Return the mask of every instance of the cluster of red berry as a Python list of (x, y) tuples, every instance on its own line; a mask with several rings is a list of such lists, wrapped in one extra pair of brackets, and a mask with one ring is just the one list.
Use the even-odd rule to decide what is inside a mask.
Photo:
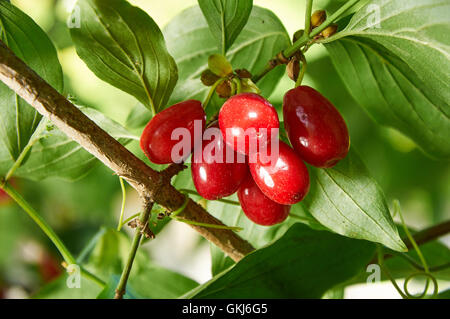
[[(219, 120), (209, 126), (219, 131), (219, 137), (208, 139), (194, 134), (194, 121), (202, 122), (202, 133), (205, 128), (206, 117), (200, 101), (190, 100), (176, 104), (156, 115), (147, 125), (141, 137), (141, 148), (152, 162), (160, 164), (173, 163), (172, 149), (178, 141), (172, 139), (172, 132), (177, 128), (184, 128), (190, 132), (191, 144), (190, 152), (197, 146), (198, 151), (194, 151), (191, 167), (193, 181), (198, 193), (207, 200), (216, 200), (237, 193), (242, 208), (247, 217), (254, 222), (261, 225), (273, 225), (284, 221), (289, 214), (290, 207), (304, 198), (308, 192), (310, 183), (308, 170), (303, 161), (315, 166), (324, 168), (332, 166), (345, 157), (349, 149), (349, 136), (347, 127), (342, 117), (335, 107), (317, 91), (307, 86), (300, 86), (288, 91), (284, 97), (283, 106), (284, 126), (293, 148), (278, 140), (277, 156), (268, 162), (260, 159), (261, 148), (270, 156), (271, 148), (267, 146), (273, 141), (262, 133), (279, 128), (279, 121), (276, 109), (265, 99), (256, 93), (241, 93), (233, 96), (224, 103), (219, 113)], [(257, 141), (258, 148), (254, 151), (250, 146), (252, 136), (245, 135), (244, 139), (245, 143), (237, 143), (248, 130), (254, 130), (253, 138)], [(247, 160), (242, 161), (236, 160), (239, 154), (244, 154)], [(218, 154), (227, 161), (214, 161)], [(229, 153), (234, 154), (234, 158), (230, 161)], [(248, 160), (251, 155), (255, 160)]]

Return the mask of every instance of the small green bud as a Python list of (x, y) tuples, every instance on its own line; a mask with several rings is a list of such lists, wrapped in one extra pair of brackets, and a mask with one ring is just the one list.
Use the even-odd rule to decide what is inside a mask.
[(293, 43), (295, 42), (303, 36), (304, 32), (304, 30), (302, 29), (297, 31), (296, 31), (293, 36), (293, 40), (292, 38)]
[(232, 66), (231, 65), (229, 61), (223, 55), (217, 54), (212, 54), (208, 59), (208, 66), (211, 71), (218, 76), (222, 78), (227, 76), (233, 72)]
[(208, 70), (203, 71), (201, 75), (201, 79), (202, 83), (206, 86), (212, 86), (216, 81), (220, 79), (220, 77), (213, 73), (211, 70), (207, 69)]

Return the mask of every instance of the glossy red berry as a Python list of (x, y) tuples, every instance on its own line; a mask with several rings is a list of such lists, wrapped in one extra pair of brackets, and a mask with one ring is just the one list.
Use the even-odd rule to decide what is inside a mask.
[(242, 208), (245, 214), (250, 220), (259, 225), (268, 226), (280, 223), (284, 221), (288, 217), (290, 209), (290, 205), (284, 205), (276, 203), (263, 194), (254, 181), (251, 175), (248, 174), (238, 191), (238, 197)]
[[(259, 95), (252, 93), (241, 93), (230, 98), (224, 103), (219, 113), (219, 125), (226, 143), (236, 151), (248, 155), (250, 151), (256, 151), (260, 148), (266, 147), (270, 142), (272, 136), (277, 136), (279, 125), (278, 115), (274, 107), (265, 99)], [(251, 144), (254, 148), (250, 147)]]
[(307, 86), (300, 86), (290, 90), (284, 96), (283, 106), (284, 124), (290, 141), (299, 156), (308, 163), (317, 167), (331, 167), (346, 156), (348, 152), (350, 144), (348, 130), (344, 120), (338, 111), (329, 100), (312, 88)]
[(263, 193), (272, 200), (280, 204), (291, 205), (301, 201), (306, 195), (309, 190), (310, 181), (309, 180), (309, 174), (306, 166), (293, 149), (283, 142), (279, 141), (278, 154), (274, 142), (268, 150), (267, 154), (267, 158), (260, 153), (257, 154), (255, 162), (249, 162), (250, 171), (254, 180)]
[(214, 125), (205, 131), (202, 148), (198, 147), (194, 152), (192, 159), (191, 169), (193, 181), (198, 193), (203, 197), (209, 200), (216, 200), (231, 195), (236, 192), (246, 175), (248, 170), (244, 155), (239, 156), (228, 146), (224, 142), (218, 125)]
[[(152, 118), (143, 131), (140, 141), (141, 148), (144, 152), (151, 162), (158, 164), (167, 164), (183, 160), (188, 157), (195, 145), (201, 140), (206, 120), (206, 116), (200, 101), (192, 100), (188, 100), (183, 102), (175, 104), (159, 113)], [(191, 149), (185, 155), (182, 150), (172, 158), (172, 149), (183, 138), (179, 136), (172, 138), (172, 134), (175, 129), (184, 129), (188, 129)], [(196, 120), (198, 124), (200, 132), (194, 132), (195, 124)]]

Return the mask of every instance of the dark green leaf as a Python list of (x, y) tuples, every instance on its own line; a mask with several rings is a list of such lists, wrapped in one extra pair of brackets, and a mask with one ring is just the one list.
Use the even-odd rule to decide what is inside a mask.
[[(450, 39), (447, 35), (450, 31), (450, 23), (448, 16), (450, 5), (449, 1), (433, 0), (407, 1), (401, 0), (374, 0), (357, 12), (343, 31), (325, 41), (335, 66), (351, 94), (380, 124), (394, 127), (411, 138), (427, 153), (438, 158), (450, 158), (450, 74), (449, 51)], [(376, 20), (379, 12), (380, 21)]]
[(370, 176), (362, 161), (354, 150), (350, 150), (346, 158), (332, 168), (326, 169), (310, 169), (311, 177), (311, 187), (309, 193), (303, 202), (305, 207), (320, 223), (336, 233), (349, 237), (368, 240), (381, 243), (393, 250), (404, 251), (406, 248), (399, 235), (391, 216), (383, 193), (375, 182)]
[(225, 53), (231, 46), (247, 22), (251, 11), (252, 11), (253, 1), (251, 0), (198, 0), (199, 5), (207, 21), (211, 31), (218, 44), (219, 51)]
[[(0, 1), (0, 36), (2, 41), (20, 58), (31, 68), (57, 90), (61, 92), (63, 88), (63, 80), (62, 71), (55, 48), (45, 33), (35, 22), (16, 7), (5, 1)], [(0, 157), (12, 160), (16, 160), (39, 124), (41, 116), (37, 111), (20, 98), (8, 87), (4, 84), (0, 82), (0, 148)]]
[[(216, 42), (210, 33), (208, 25), (199, 7), (195, 6), (184, 11), (173, 19), (164, 30), (164, 35), (167, 41), (169, 51), (176, 60), (179, 70), (179, 81), (169, 102), (171, 104), (188, 99), (204, 100), (210, 88), (203, 85), (200, 80), (201, 73), (207, 68), (209, 55), (217, 53)], [(254, 6), (249, 19), (247, 23), (233, 45), (227, 53), (226, 57), (231, 62), (234, 69), (245, 68), (254, 74), (264, 69), (267, 61), (290, 44), (290, 39), (284, 27), (277, 17), (269, 10)], [(257, 83), (264, 96), (268, 97), (276, 86), (284, 71), (284, 67), (278, 67)], [(208, 115), (214, 114), (224, 101), (215, 96), (207, 110)]]
[(215, 277), (210, 281), (188, 293), (185, 297), (198, 298), (319, 298), (327, 291), (338, 284), (351, 278), (363, 269), (374, 253), (375, 245), (369, 242), (351, 239), (324, 231), (315, 231), (302, 224), (294, 224), (283, 237), (274, 243), (247, 256), (230, 269)]
[(165, 108), (168, 99), (177, 81), (177, 68), (173, 59), (167, 51), (162, 33), (154, 21), (145, 12), (123, 0), (78, 0), (81, 22), (80, 28), (72, 28), (71, 32), (78, 54), (92, 71), (101, 79), (132, 95), (151, 110), (157, 112)]

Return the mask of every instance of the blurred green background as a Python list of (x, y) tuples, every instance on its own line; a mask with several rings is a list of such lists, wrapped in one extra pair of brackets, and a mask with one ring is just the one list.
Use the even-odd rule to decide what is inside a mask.
[[(450, 218), (450, 165), (446, 162), (435, 161), (422, 154), (409, 139), (396, 131), (376, 125), (351, 97), (338, 77), (323, 47), (315, 47), (308, 52), (309, 67), (305, 83), (316, 88), (332, 101), (343, 114), (349, 126), (352, 144), (358, 149), (369, 170), (385, 192), (389, 202), (397, 198), (401, 202), (406, 220), (409, 226), (420, 229)], [(101, 227), (114, 228), (117, 224), (121, 200), (119, 180), (105, 167), (99, 165), (85, 178), (73, 183), (52, 179), (37, 183), (24, 180), (15, 180), (16, 185), (23, 195), (52, 226), (76, 255)], [(61, 270), (61, 259), (49, 241), (19, 207), (3, 200), (0, 204), (0, 297), (27, 297), (35, 292)], [(66, 24), (66, 20), (75, 0), (14, 0), (10, 1), (33, 18), (48, 34), (57, 48), (65, 77), (65, 93), (73, 95), (83, 104), (100, 110), (123, 125), (136, 100), (95, 77), (76, 54)], [(177, 224), (167, 228), (154, 242), (145, 246), (156, 263), (181, 272), (202, 283), (211, 277), (208, 245), (186, 226)], [(276, 13), (291, 35), (304, 24), (303, 0), (254, 0), (255, 5), (267, 7)], [(162, 28), (181, 10), (195, 4), (196, 0), (130, 0), (131, 3), (144, 9)], [(284, 92), (294, 84), (285, 76), (269, 99), (275, 105), (280, 106)], [(130, 215), (139, 211), (139, 203), (134, 192), (129, 187), (126, 214)], [(139, 153), (137, 143), (133, 142), (130, 148)], [(317, 0), (316, 6), (330, 2), (325, 0)]]

